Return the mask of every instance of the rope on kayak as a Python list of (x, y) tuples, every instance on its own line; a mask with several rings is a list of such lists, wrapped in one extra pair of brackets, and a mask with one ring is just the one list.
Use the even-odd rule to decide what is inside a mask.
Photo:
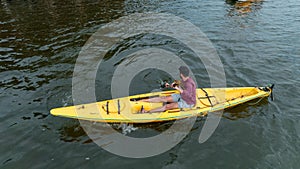
[(213, 106), (213, 105), (210, 99), (211, 96), (208, 95), (207, 90), (206, 92), (203, 88), (199, 88), (205, 93), (207, 100), (208, 98), (208, 100), (210, 104), (212, 108)]
[(210, 105), (206, 104), (200, 100), (201, 103), (207, 107), (213, 107)]
[(256, 102), (254, 103), (248, 103), (248, 105), (252, 106), (257, 104), (263, 99), (265, 98), (263, 97), (261, 98)]

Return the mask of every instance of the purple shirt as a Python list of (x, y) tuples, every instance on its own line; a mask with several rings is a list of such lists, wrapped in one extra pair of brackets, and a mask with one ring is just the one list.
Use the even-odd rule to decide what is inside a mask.
[(189, 77), (186, 81), (182, 81), (183, 88), (183, 92), (181, 94), (182, 99), (188, 104), (191, 105), (195, 105), (196, 103), (196, 87), (195, 83), (192, 78)]

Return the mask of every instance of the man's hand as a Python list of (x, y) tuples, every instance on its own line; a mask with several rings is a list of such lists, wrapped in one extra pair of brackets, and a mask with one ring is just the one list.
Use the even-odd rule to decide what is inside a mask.
[(177, 90), (181, 93), (183, 93), (183, 91), (180, 87), (176, 86), (173, 88)]
[(178, 84), (174, 82), (171, 84), (172, 89), (173, 88), (178, 87)]

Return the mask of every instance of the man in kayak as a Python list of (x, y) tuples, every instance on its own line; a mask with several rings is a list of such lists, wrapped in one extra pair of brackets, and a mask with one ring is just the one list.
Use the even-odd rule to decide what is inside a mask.
[(162, 112), (167, 110), (179, 108), (191, 108), (195, 106), (196, 102), (196, 87), (195, 83), (193, 79), (189, 77), (189, 69), (185, 66), (181, 66), (179, 69), (180, 77), (182, 81), (181, 80), (181, 85), (177, 85), (173, 82), (170, 86), (175, 89), (179, 91), (180, 94), (172, 94), (171, 96), (159, 97), (152, 98), (140, 100), (140, 101), (149, 102), (155, 102), (155, 103), (159, 102), (163, 102), (167, 103), (167, 104), (159, 108), (154, 109), (149, 111), (141, 110), (142, 112), (143, 113)]

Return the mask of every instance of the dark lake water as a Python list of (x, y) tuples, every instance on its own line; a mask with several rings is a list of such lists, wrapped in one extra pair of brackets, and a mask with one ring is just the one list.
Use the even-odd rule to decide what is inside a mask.
[[(164, 0), (113, 0), (88, 0), (62, 1), (54, 0), (43, 1), (1, 0), (0, 5), (0, 109), (0, 168), (106, 168), (126, 168), (130, 169), (157, 168), (171, 169), (212, 168), (280, 168), (284, 169), (300, 167), (300, 116), (299, 112), (300, 78), (300, 0), (276, 1), (257, 1), (243, 4), (228, 0), (178, 0), (174, 1)], [(49, 114), (50, 108), (72, 105), (72, 78), (74, 66), (81, 48), (93, 33), (111, 21), (136, 12), (157, 12), (168, 13), (181, 17), (197, 26), (210, 40), (217, 51), (225, 70), (227, 86), (258, 86), (274, 83), (274, 101), (263, 100), (256, 105), (246, 104), (225, 111), (220, 123), (213, 135), (203, 144), (198, 144), (198, 137), (206, 118), (198, 118), (192, 130), (177, 146), (158, 156), (140, 159), (126, 158), (109, 153), (93, 143), (80, 126), (77, 120), (54, 117)], [(156, 81), (168, 77), (162, 72), (148, 70), (137, 76), (130, 89), (131, 94), (149, 92), (158, 86)], [(124, 42), (126, 45), (125, 49), (144, 46), (155, 46), (159, 45), (176, 53), (172, 39), (168, 40), (150, 35), (139, 39), (132, 38)], [(99, 100), (111, 98), (107, 85), (102, 85), (103, 81), (111, 79), (111, 73), (101, 75), (101, 80), (96, 81)], [(190, 66), (198, 78), (203, 79), (198, 82), (199, 87), (210, 87), (205, 67), (196, 67), (192, 64)], [(134, 134), (157, 133), (169, 123), (138, 126)], [(193, 63), (193, 56), (186, 58), (188, 63)], [(108, 61), (115, 58), (114, 53)], [(108, 68), (106, 72), (113, 72)]]

